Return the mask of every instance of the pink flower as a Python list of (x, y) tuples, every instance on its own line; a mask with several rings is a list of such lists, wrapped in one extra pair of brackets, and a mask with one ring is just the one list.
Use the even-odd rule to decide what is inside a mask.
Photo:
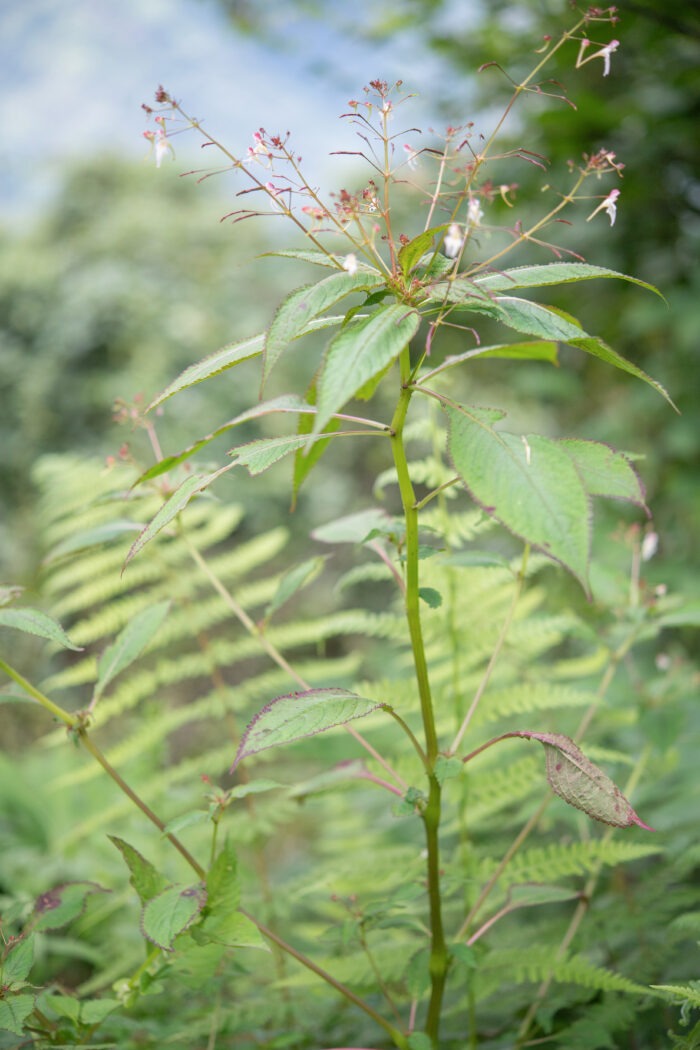
[(610, 56), (619, 46), (620, 42), (617, 40), (613, 40), (608, 44), (584, 58), (584, 54), (591, 42), (586, 38), (582, 38), (578, 56), (575, 64), (575, 68), (579, 68), (595, 58), (602, 58), (604, 63), (603, 75), (606, 76), (610, 73)]
[(247, 157), (242, 161), (245, 163), (257, 162), (268, 168), (272, 168), (272, 156), (265, 144), (262, 136), (258, 131), (253, 134), (255, 145), (247, 148)]
[(586, 221), (589, 221), (602, 210), (605, 210), (609, 217), (611, 227), (615, 223), (617, 207), (617, 199), (620, 194), (620, 189), (612, 189), (608, 195), (594, 210), (588, 217)]
[(163, 125), (163, 118), (155, 118), (159, 126), (155, 131), (149, 131), (143, 132), (143, 137), (150, 141), (151, 147), (148, 156), (155, 151), (156, 167), (160, 167), (163, 160), (167, 155), (169, 150), (174, 160), (175, 153), (172, 146), (167, 137), (165, 129)]

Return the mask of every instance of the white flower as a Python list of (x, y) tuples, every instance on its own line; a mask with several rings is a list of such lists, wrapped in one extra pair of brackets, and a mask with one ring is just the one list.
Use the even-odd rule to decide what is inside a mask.
[(584, 58), (584, 53), (590, 45), (590, 41), (586, 38), (582, 38), (578, 56), (576, 61), (575, 68), (579, 68), (591, 60), (602, 57), (604, 64), (603, 76), (607, 76), (610, 71), (610, 57), (612, 53), (616, 51), (620, 43), (618, 40), (613, 40), (608, 44)]
[(456, 223), (451, 223), (448, 229), (448, 232), (444, 239), (444, 246), (446, 254), (449, 258), (456, 258), (461, 250), (464, 240), (460, 226)]
[(586, 221), (589, 221), (602, 210), (605, 210), (609, 217), (611, 227), (615, 223), (617, 207), (617, 200), (620, 194), (620, 189), (612, 189), (608, 195), (594, 210), (588, 217)]
[(268, 149), (265, 145), (262, 136), (259, 132), (255, 132), (253, 136), (255, 143), (254, 147), (248, 147), (247, 152), (247, 156), (243, 161), (244, 164), (255, 162), (259, 163), (268, 168), (272, 168), (272, 158)]
[(467, 213), (467, 219), (470, 225), (479, 225), (483, 217), (483, 212), (477, 198), (470, 198)]
[(406, 153), (406, 161), (410, 170), (414, 170), (420, 165), (420, 159), (417, 151), (407, 144), (403, 144), (403, 148)]
[(641, 545), (641, 557), (644, 562), (649, 561), (655, 554), (658, 548), (659, 538), (657, 533), (653, 531), (645, 535)]
[(349, 253), (345, 258), (342, 268), (352, 276), (357, 272), (358, 266), (357, 258), (354, 253)]
[(270, 181), (265, 184), (265, 188), (272, 199), (273, 207), (277, 210), (284, 210), (277, 202), (277, 200), (284, 192), (283, 188), (277, 187)]
[(160, 126), (154, 131), (149, 131), (143, 132), (143, 137), (150, 141), (151, 147), (148, 156), (153, 152), (155, 152), (156, 167), (160, 167), (163, 160), (167, 155), (169, 151), (174, 159), (174, 151), (172, 146), (167, 137), (164, 127)]

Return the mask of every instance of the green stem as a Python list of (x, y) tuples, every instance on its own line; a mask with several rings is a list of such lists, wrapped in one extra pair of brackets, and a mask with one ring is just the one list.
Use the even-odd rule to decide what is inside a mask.
[(401, 352), (400, 361), (402, 388), (391, 425), (391, 442), (403, 508), (406, 528), (406, 584), (405, 605), (419, 694), (425, 738), (429, 786), (428, 802), (422, 816), (426, 833), (429, 905), (430, 909), (431, 947), (429, 967), (431, 983), (431, 991), (425, 1031), (436, 1046), (447, 971), (447, 950), (443, 931), (439, 867), (439, 844), (438, 835), (441, 811), (441, 788), (433, 772), (438, 753), (438, 744), (420, 616), (418, 548), (419, 532), (416, 501), (403, 442), (403, 430), (412, 393), (409, 384), (411, 371), (409, 347)]
[(0, 670), (2, 670), (45, 708), (71, 728), (77, 727), (79, 723), (79, 719), (57, 705), (36, 688), (11, 666), (0, 658)]

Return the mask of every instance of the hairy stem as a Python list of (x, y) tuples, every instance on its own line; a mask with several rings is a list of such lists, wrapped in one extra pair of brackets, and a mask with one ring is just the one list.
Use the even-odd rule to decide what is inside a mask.
[(420, 701), (425, 740), (429, 787), (428, 801), (422, 816), (426, 834), (429, 902), (430, 906), (431, 949), (429, 967), (431, 983), (431, 992), (425, 1030), (436, 1046), (439, 1030), (440, 1016), (447, 971), (447, 951), (444, 936), (440, 888), (438, 835), (441, 812), (441, 788), (433, 772), (438, 753), (438, 744), (420, 616), (418, 545), (419, 538), (418, 513), (403, 441), (403, 430), (412, 392), (409, 386), (411, 368), (409, 349), (405, 347), (400, 356), (402, 388), (391, 425), (392, 437), (392, 448), (403, 508), (406, 528), (406, 588), (405, 605)]

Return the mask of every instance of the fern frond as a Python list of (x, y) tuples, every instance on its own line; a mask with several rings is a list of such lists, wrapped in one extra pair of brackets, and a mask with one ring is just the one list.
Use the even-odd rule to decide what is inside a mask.
[[(560, 878), (593, 873), (602, 865), (614, 866), (663, 852), (663, 847), (652, 843), (627, 842), (619, 838), (601, 839), (533, 848), (517, 853), (511, 860), (501, 880), (502, 885), (523, 882), (553, 881)], [(487, 882), (497, 865), (491, 858), (482, 862), (479, 873), (480, 879)]]
[(539, 983), (550, 978), (559, 983), (571, 983), (600, 991), (619, 992), (645, 996), (651, 994), (648, 988), (603, 967), (594, 964), (581, 955), (557, 957), (552, 948), (543, 948), (534, 945), (526, 950), (503, 949), (490, 952), (481, 964), (486, 970), (500, 969), (505, 977), (520, 983), (530, 982)]

